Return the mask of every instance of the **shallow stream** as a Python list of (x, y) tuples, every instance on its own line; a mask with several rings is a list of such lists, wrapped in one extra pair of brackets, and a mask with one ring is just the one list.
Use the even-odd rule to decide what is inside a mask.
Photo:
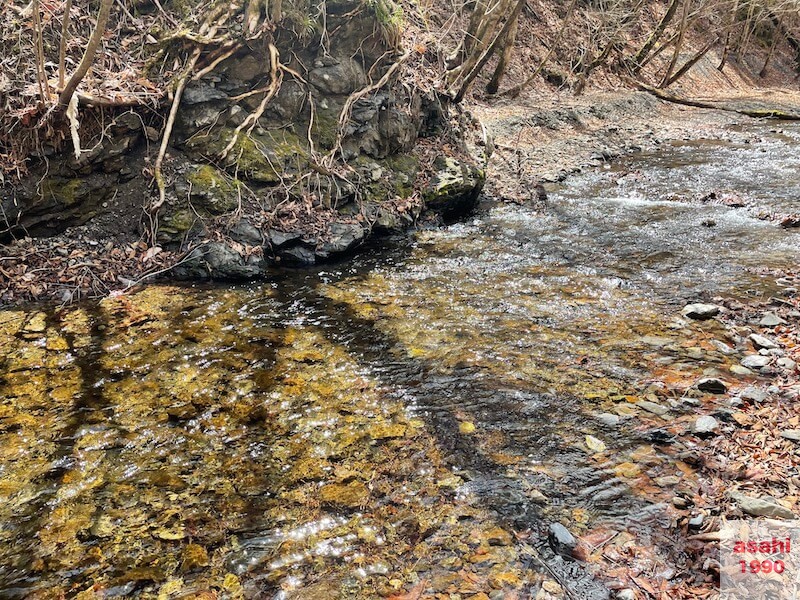
[[(768, 215), (800, 212), (800, 127), (753, 127), (735, 132), (739, 142), (681, 142), (572, 177), (539, 207), (485, 203), (467, 221), (369, 249), (349, 261), (312, 270), (276, 272), (273, 281), (234, 287), (151, 286), (138, 293), (65, 309), (0, 310), (0, 598), (117, 597), (170, 598), (452, 598), (605, 597), (609, 575), (592, 564), (561, 559), (547, 542), (547, 526), (556, 521), (591, 543), (651, 545), (666, 558), (665, 580), (680, 570), (680, 549), (669, 542), (669, 500), (698, 486), (695, 474), (665, 450), (668, 426), (690, 410), (685, 389), (702, 374), (726, 374), (739, 357), (725, 350), (726, 331), (714, 322), (689, 322), (679, 315), (684, 303), (716, 297), (757, 298), (781, 292), (773, 270), (796, 267), (800, 258), (800, 229), (781, 229)], [(660, 415), (642, 407), (642, 399), (665, 409)]]

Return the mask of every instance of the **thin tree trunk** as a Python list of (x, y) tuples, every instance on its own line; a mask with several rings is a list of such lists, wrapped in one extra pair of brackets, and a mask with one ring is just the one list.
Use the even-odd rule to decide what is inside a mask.
[(493, 40), (480, 55), (477, 49), (473, 52), (474, 59), (466, 61), (460, 68), (463, 72), (465, 66), (471, 64), (472, 66), (465, 76), (455, 80), (459, 85), (459, 89), (453, 97), (453, 102), (457, 103), (463, 100), (471, 84), (480, 72), (496, 49), (500, 41), (507, 36), (512, 26), (517, 19), (526, 0), (517, 0), (516, 4), (511, 14), (507, 19), (501, 30), (497, 33)]
[(637, 53), (631, 61), (631, 69), (634, 75), (638, 74), (641, 70), (643, 62), (654, 46), (663, 35), (665, 31), (673, 19), (678, 7), (679, 0), (671, 0), (666, 13), (662, 18), (653, 32), (642, 47)]
[(736, 0), (731, 16), (729, 27), (727, 32), (721, 60), (719, 66), (716, 68), (720, 71), (723, 71), (725, 65), (729, 54), (732, 34), (737, 18), (741, 0)]
[(92, 32), (86, 48), (79, 64), (75, 72), (71, 76), (59, 97), (59, 105), (66, 107), (77, 87), (88, 72), (94, 59), (95, 54), (101, 43), (108, 21), (114, 0), (101, 0), (96, 26)]
[(59, 89), (63, 89), (65, 84), (66, 55), (66, 51), (68, 32), (68, 28), (72, 4), (72, 0), (66, 0), (62, 25), (62, 29), (59, 50), (58, 81)]
[(545, 56), (530, 76), (523, 82), (505, 91), (502, 95), (507, 95), (513, 98), (518, 96), (524, 88), (528, 87), (540, 73), (554, 52), (557, 46), (560, 42), (564, 34), (576, 6), (577, 0), (572, 0), (568, 8), (560, 29), (556, 37)]
[(673, 56), (661, 82), (659, 86), (661, 88), (665, 87), (670, 79), (679, 59), (688, 22), (689, 11), (691, 0), (684, 0), (682, 17), (680, 26), (678, 40), (677, 38)]
[(773, 39), (762, 69), (759, 74), (759, 77), (762, 78), (766, 77), (768, 67), (776, 49), (778, 42), (780, 38), (781, 26), (780, 19), (778, 23), (775, 27), (773, 33)]
[(503, 43), (503, 48), (494, 73), (490, 81), (487, 85), (486, 89), (488, 94), (496, 94), (499, 88), (502, 79), (512, 58), (519, 22), (519, 18), (514, 18), (510, 29)]
[(710, 41), (678, 70), (662, 87), (668, 87), (677, 81), (711, 50), (718, 42), (720, 38), (716, 37)]

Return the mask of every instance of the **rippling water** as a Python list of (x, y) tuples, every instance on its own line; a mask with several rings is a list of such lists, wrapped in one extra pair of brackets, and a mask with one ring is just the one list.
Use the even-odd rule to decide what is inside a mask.
[[(760, 216), (800, 211), (799, 129), (753, 129), (750, 144), (680, 143), (575, 177), (551, 194), (546, 208), (485, 204), (467, 222), (419, 233), (341, 264), (307, 271), (277, 272), (271, 282), (223, 289), (152, 286), (138, 293), (71, 308), (0, 311), (0, 362), (0, 597), (159, 597), (369, 598), (402, 594), (517, 592), (534, 597), (544, 581), (555, 580), (581, 598), (605, 596), (590, 567), (556, 557), (542, 533), (549, 521), (562, 521), (578, 536), (605, 531), (665, 545), (669, 498), (698, 482), (667, 459), (664, 428), (687, 407), (665, 384), (723, 372), (738, 359), (717, 350), (726, 337), (720, 326), (685, 322), (678, 313), (684, 302), (719, 295), (747, 297), (780, 290), (770, 270), (797, 267), (800, 235)], [(699, 199), (710, 192), (739, 194), (746, 205), (737, 208)], [(661, 403), (670, 412), (657, 418), (637, 403), (644, 399)], [(652, 483), (667, 477), (681, 480), (670, 488)]]

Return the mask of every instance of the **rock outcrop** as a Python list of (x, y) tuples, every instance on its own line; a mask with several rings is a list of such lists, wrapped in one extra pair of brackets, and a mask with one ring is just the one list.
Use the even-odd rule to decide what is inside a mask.
[[(449, 219), (472, 208), (484, 183), (485, 140), (475, 139), (476, 124), (426, 87), (404, 79), (424, 56), (404, 52), (386, 33), (373, 3), (356, 0), (326, 0), (318, 21), (297, 24), (315, 11), (296, 15), (288, 9), (273, 35), (282, 70), (279, 91), (264, 105), (264, 99), (272, 82), (270, 49), (265, 43), (243, 48), (186, 88), (163, 169), (168, 184), (166, 201), (153, 218), (144, 209), (154, 194), (151, 166), (167, 106), (156, 119), (142, 111), (119, 111), (92, 149), (76, 159), (65, 151), (45, 147), (29, 177), (0, 197), (8, 232), (20, 231), (35, 236), (51, 235), (100, 218), (109, 236), (115, 229), (152, 236), (152, 242), (166, 248), (195, 246), (174, 273), (186, 277), (247, 278), (260, 276), (270, 263), (311, 264), (354, 249), (374, 232), (401, 230), (413, 225), (425, 210)], [(398, 59), (405, 63), (383, 87), (374, 85)]]

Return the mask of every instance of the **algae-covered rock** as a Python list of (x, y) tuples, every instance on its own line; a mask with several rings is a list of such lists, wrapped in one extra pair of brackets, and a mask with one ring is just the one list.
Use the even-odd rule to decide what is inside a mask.
[(357, 481), (347, 484), (329, 484), (322, 487), (319, 492), (320, 501), (327, 504), (350, 508), (357, 508), (365, 504), (369, 497), (369, 491), (363, 483)]
[(434, 163), (435, 173), (428, 187), (423, 193), (426, 207), (447, 217), (453, 216), (470, 210), (474, 205), (485, 181), (485, 172), (477, 167), (447, 156), (439, 156)]
[(239, 200), (238, 180), (231, 180), (216, 168), (210, 165), (203, 165), (188, 174), (186, 178), (190, 186), (190, 195), (193, 203), (213, 214), (223, 214), (236, 208)]

